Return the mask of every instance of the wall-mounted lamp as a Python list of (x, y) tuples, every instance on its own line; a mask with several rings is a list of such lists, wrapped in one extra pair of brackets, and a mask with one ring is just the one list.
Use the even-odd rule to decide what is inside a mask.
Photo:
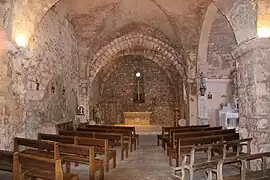
[[(257, 5), (257, 36), (260, 38), (269, 38), (270, 36), (270, 13), (269, 0), (258, 0), (256, 1)], [(256, 0), (252, 0), (254, 1)]]
[(21, 35), (17, 35), (16, 38), (16, 43), (19, 47), (23, 47), (26, 48), (28, 43), (28, 42), (25, 36)]
[(263, 38), (269, 38), (270, 36), (270, 27), (261, 27), (259, 28), (258, 26), (257, 31), (257, 33), (258, 37)]

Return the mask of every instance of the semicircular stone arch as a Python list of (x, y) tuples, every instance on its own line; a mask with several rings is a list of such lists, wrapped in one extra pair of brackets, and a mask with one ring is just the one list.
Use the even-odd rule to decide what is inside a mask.
[[(173, 76), (170, 71), (173, 65), (175, 69), (176, 68), (174, 64), (169, 63), (165, 63), (163, 59), (162, 58), (161, 54), (152, 50), (133, 49), (131, 50), (127, 50), (123, 52), (121, 52), (113, 56), (111, 60), (114, 60), (120, 58), (124, 56), (130, 55), (137, 56), (141, 56), (156, 63), (164, 72), (170, 81), (171, 84), (174, 90), (175, 94), (177, 94), (177, 89), (175, 85), (177, 83), (173, 78)], [(105, 75), (107, 76), (103, 77), (103, 82), (105, 82), (107, 81), (110, 76), (110, 73), (114, 71), (116, 67), (112, 66), (110, 69), (110, 71)], [(101, 86), (101, 94), (102, 94), (104, 87), (104, 83)], [(181, 76), (180, 73), (179, 75)]]
[(143, 55), (148, 54), (146, 53), (152, 51), (156, 54), (148, 53), (150, 55), (155, 57), (148, 57), (153, 60), (157, 63), (161, 65), (167, 64), (174, 65), (180, 75), (184, 78), (185, 76), (184, 62), (183, 61), (182, 55), (169, 45), (158, 39), (148, 35), (137, 33), (131, 33), (114, 40), (105, 46), (95, 53), (92, 59), (87, 66), (88, 77), (90, 88), (93, 81), (97, 74), (110, 60), (114, 59), (117, 54), (125, 52), (129, 56), (131, 51), (135, 49), (143, 49)]
[[(256, 6), (253, 1), (249, 0), (212, 0), (213, 2), (222, 14), (226, 17), (230, 24), (233, 30), (238, 44), (240, 44), (256, 37), (257, 35), (257, 10)], [(244, 16), (242, 15), (245, 14)]]

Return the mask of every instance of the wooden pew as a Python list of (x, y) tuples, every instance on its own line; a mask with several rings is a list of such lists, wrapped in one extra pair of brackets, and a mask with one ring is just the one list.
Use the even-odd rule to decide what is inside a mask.
[[(230, 141), (221, 142), (199, 146), (194, 146), (190, 149), (190, 153), (186, 154), (185, 156), (181, 167), (178, 167), (174, 168), (175, 175), (177, 171), (181, 171), (182, 177), (181, 175), (181, 179), (185, 179), (185, 170), (189, 170), (190, 180), (193, 180), (195, 171), (203, 170), (207, 170), (207, 169), (212, 167), (214, 164), (209, 164), (208, 162), (216, 160), (218, 160), (241, 155), (245, 155), (250, 154), (250, 146), (252, 139), (253, 138), (249, 138), (245, 139)], [(202, 151), (206, 151), (208, 156), (198, 159), (195, 158), (196, 153), (201, 152)], [(222, 153), (217, 155), (213, 155), (215, 154), (211, 153), (217, 149), (222, 149)], [(245, 153), (241, 152), (243, 146), (247, 146), (248, 151)], [(234, 147), (238, 147), (236, 151), (234, 151)], [(232, 151), (227, 150), (230, 148)], [(188, 162), (188, 158), (189, 156), (189, 160)], [(212, 176), (211, 174), (210, 177)]]
[(0, 170), (3, 171), (12, 172), (13, 170), (13, 152), (9, 151), (6, 151), (0, 150)]
[(86, 128), (90, 127), (105, 128), (109, 129), (124, 130), (128, 130), (132, 131), (133, 138), (136, 138), (137, 145), (139, 145), (139, 134), (136, 134), (136, 132), (135, 127), (118, 126), (116, 125), (88, 125), (90, 124), (84, 125), (82, 123), (82, 127), (88, 127)]
[(38, 139), (41, 140), (53, 141), (62, 143), (80, 145), (87, 146), (91, 146), (95, 147), (95, 153), (98, 154), (104, 155), (106, 171), (107, 173), (109, 170), (109, 161), (112, 160), (113, 162), (113, 168), (117, 167), (116, 166), (116, 151), (114, 150), (109, 150), (109, 147), (108, 140), (104, 139), (86, 138), (74, 136), (66, 136), (47, 134), (39, 133), (38, 135)]
[(14, 161), (13, 159), (14, 164), (13, 169), (13, 180), (21, 180), (27, 179), (29, 178), (34, 179), (41, 178), (39, 179), (58, 180), (79, 180), (79, 176), (75, 174), (67, 173), (63, 173), (61, 159), (59, 158), (51, 158), (34, 155), (22, 153), (17, 151), (14, 155)]
[(170, 143), (168, 143), (168, 149), (173, 148), (174, 150), (176, 143), (177, 145), (177, 140), (180, 138), (190, 138), (202, 136), (210, 136), (222, 134), (233, 134), (235, 133), (235, 129), (227, 129), (223, 130), (211, 130), (207, 131), (209, 130), (198, 132), (178, 132), (172, 133), (172, 139)]
[(197, 128), (193, 128), (177, 129), (173, 129), (169, 130), (168, 137), (163, 138), (164, 150), (166, 150), (166, 146), (172, 142), (173, 134), (176, 133), (186, 133), (184, 132), (188, 133), (199, 132), (209, 131), (222, 130), (222, 126), (217, 126), (219, 127), (209, 127)]
[[(92, 147), (68, 144), (56, 143), (58, 142), (44, 141), (36, 140), (21, 138), (14, 138), (14, 152), (20, 152), (33, 155), (40, 156), (48, 158), (56, 159), (60, 158), (66, 165), (66, 172), (69, 173), (70, 171), (70, 163), (72, 162), (74, 163), (85, 164), (89, 165), (89, 180), (94, 180), (95, 178), (95, 173), (99, 171), (99, 178), (100, 180), (104, 180), (104, 171), (103, 160), (99, 159), (95, 159), (95, 155), (94, 148)], [(20, 146), (23, 146), (32, 149), (27, 149), (20, 151)]]
[[(242, 155), (225, 159), (219, 160), (217, 164), (216, 169), (212, 170), (213, 172), (217, 173), (217, 180), (266, 180), (270, 179), (270, 168), (267, 168), (267, 160), (270, 156), (270, 152), (266, 152), (264, 153), (260, 153), (248, 155)], [(242, 163), (241, 164), (241, 169), (240, 174), (223, 177), (223, 167), (227, 164), (231, 164), (236, 163), (238, 162)], [(257, 160), (255, 159), (261, 159), (261, 170), (252, 171), (248, 171), (246, 170), (250, 170), (247, 165), (249, 161), (253, 160)], [(210, 179), (213, 173), (209, 173)], [(213, 163), (216, 161), (212, 162)]]
[(177, 139), (177, 145), (175, 149), (170, 149), (169, 154), (169, 161), (170, 167), (172, 164), (172, 159), (175, 158), (176, 160), (176, 165), (178, 168), (180, 161), (181, 153), (187, 153), (189, 152), (185, 150), (187, 149), (181, 149), (182, 146), (190, 146), (197, 145), (210, 144), (218, 142), (222, 142), (227, 140), (239, 140), (239, 134), (222, 134), (210, 136), (205, 136), (201, 135), (200, 137), (193, 137), (189, 138), (189, 137)]
[(78, 131), (91, 132), (111, 133), (122, 134), (123, 134), (124, 138), (125, 139), (123, 140), (128, 142), (130, 146), (129, 149), (130, 147), (130, 152), (134, 151), (133, 150), (133, 144), (134, 146), (134, 150), (136, 150), (136, 138), (134, 138), (132, 134), (133, 134), (131, 130), (125, 129), (117, 130), (119, 129), (115, 129), (99, 128), (94, 127), (88, 128), (90, 127), (84, 128), (80, 127), (75, 129)]
[(60, 123), (56, 125), (56, 130), (57, 132), (61, 130), (74, 130), (74, 128), (73, 121), (67, 121), (69, 122)]
[[(100, 133), (95, 132), (90, 133), (92, 132), (73, 131), (59, 131), (59, 135), (70, 136), (74, 136), (90, 138), (104, 139), (108, 139), (109, 142), (108, 142), (111, 146), (115, 145), (115, 146), (119, 145), (121, 149), (121, 160), (124, 160), (124, 152), (126, 156), (127, 159), (128, 157), (128, 151), (129, 144), (124, 142), (123, 138), (124, 139), (122, 134)], [(116, 141), (118, 142), (115, 142)]]
[(200, 128), (200, 129), (203, 128), (210, 127), (209, 123), (208, 125), (197, 125), (185, 126), (181, 126), (177, 127), (173, 126), (167, 127), (163, 126), (162, 129), (162, 134), (157, 135), (157, 145), (159, 146), (161, 140), (163, 146), (163, 138), (167, 138), (165, 137), (168, 136), (170, 130), (177, 129), (185, 129)]

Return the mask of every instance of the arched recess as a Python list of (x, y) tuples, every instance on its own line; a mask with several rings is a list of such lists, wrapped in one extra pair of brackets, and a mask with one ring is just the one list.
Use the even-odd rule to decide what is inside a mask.
[(91, 87), (91, 84), (99, 71), (104, 65), (112, 59), (119, 53), (125, 51), (128, 55), (128, 50), (136, 49), (140, 48), (146, 51), (150, 50), (156, 52), (151, 59), (155, 59), (158, 63), (163, 65), (161, 66), (167, 66), (174, 65), (182, 77), (185, 78), (184, 63), (182, 59), (182, 55), (169, 45), (158, 39), (144, 34), (135, 33), (131, 33), (114, 40), (105, 46), (95, 53), (92, 60), (88, 62), (87, 68), (89, 86)]
[[(172, 64), (167, 64), (161, 63), (164, 61), (160, 55), (155, 56), (156, 53), (157, 55), (157, 52), (151, 50), (133, 49), (131, 50), (120, 52), (112, 57), (114, 58), (110, 60), (112, 61), (121, 57), (129, 55), (137, 56), (141, 56), (154, 62), (158, 64), (163, 70), (170, 81), (171, 84), (173, 88), (174, 94), (176, 94), (177, 102), (181, 103), (180, 102), (181, 100), (179, 96), (178, 97), (179, 93), (183, 93), (182, 92), (178, 92), (179, 90), (183, 90), (176, 86), (180, 85), (177, 79), (172, 79), (175, 78), (171, 73), (172, 68), (177, 68)], [(108, 74), (103, 78), (105, 78), (104, 81), (109, 78), (110, 73), (106, 73)], [(100, 90), (101, 88), (100, 92), (102, 93), (104, 88), (104, 84), (102, 84)], [(115, 70), (112, 67), (111, 71)], [(179, 73), (179, 78), (181, 78), (181, 76)]]
[[(179, 107), (179, 103), (176, 98), (177, 94), (175, 94), (173, 86), (178, 85), (175, 83), (172, 84), (162, 67), (155, 62), (145, 58), (145, 56), (141, 56), (134, 54), (136, 56), (131, 55), (123, 56), (111, 61), (102, 68), (97, 75), (94, 81), (98, 83), (96, 85), (100, 90), (97, 96), (93, 96), (91, 89), (89, 105), (92, 102), (100, 104), (104, 116), (102, 116), (106, 122), (113, 122), (112, 120), (117, 118), (117, 123), (121, 123), (123, 119), (122, 112), (125, 111), (149, 111), (153, 112), (152, 116), (151, 125), (156, 123), (162, 125), (163, 123), (168, 125), (173, 123), (173, 116), (175, 108)], [(142, 104), (133, 103), (131, 99), (133, 90), (133, 80), (132, 75), (138, 67), (145, 76), (145, 102)], [(107, 72), (111, 74), (106, 81), (104, 80)], [(110, 119), (108, 114), (109, 114), (116, 118)], [(92, 88), (95, 90), (95, 83)], [(167, 114), (168, 114), (167, 118), (163, 118)], [(109, 72), (111, 69), (114, 71)], [(100, 91), (104, 88), (103, 92)], [(114, 109), (114, 114), (112, 111)]]
[(255, 2), (254, 2), (250, 0), (212, 0), (213, 2), (224, 16), (227, 18), (235, 34), (236, 40), (238, 44), (245, 42), (257, 36), (257, 8)]

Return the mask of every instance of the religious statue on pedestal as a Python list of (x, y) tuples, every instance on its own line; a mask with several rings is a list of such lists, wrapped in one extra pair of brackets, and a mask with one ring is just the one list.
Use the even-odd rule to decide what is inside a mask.
[(179, 121), (181, 118), (180, 114), (180, 110), (178, 109), (175, 110), (174, 121), (174, 126), (178, 126), (179, 125)]
[(206, 87), (207, 89), (206, 84), (206, 78), (204, 74), (203, 73), (202, 71), (200, 74), (200, 92), (201, 96), (204, 96), (206, 91)]
[(94, 117), (97, 124), (100, 124), (101, 122), (101, 116), (99, 106), (99, 104), (97, 104), (95, 110)]

